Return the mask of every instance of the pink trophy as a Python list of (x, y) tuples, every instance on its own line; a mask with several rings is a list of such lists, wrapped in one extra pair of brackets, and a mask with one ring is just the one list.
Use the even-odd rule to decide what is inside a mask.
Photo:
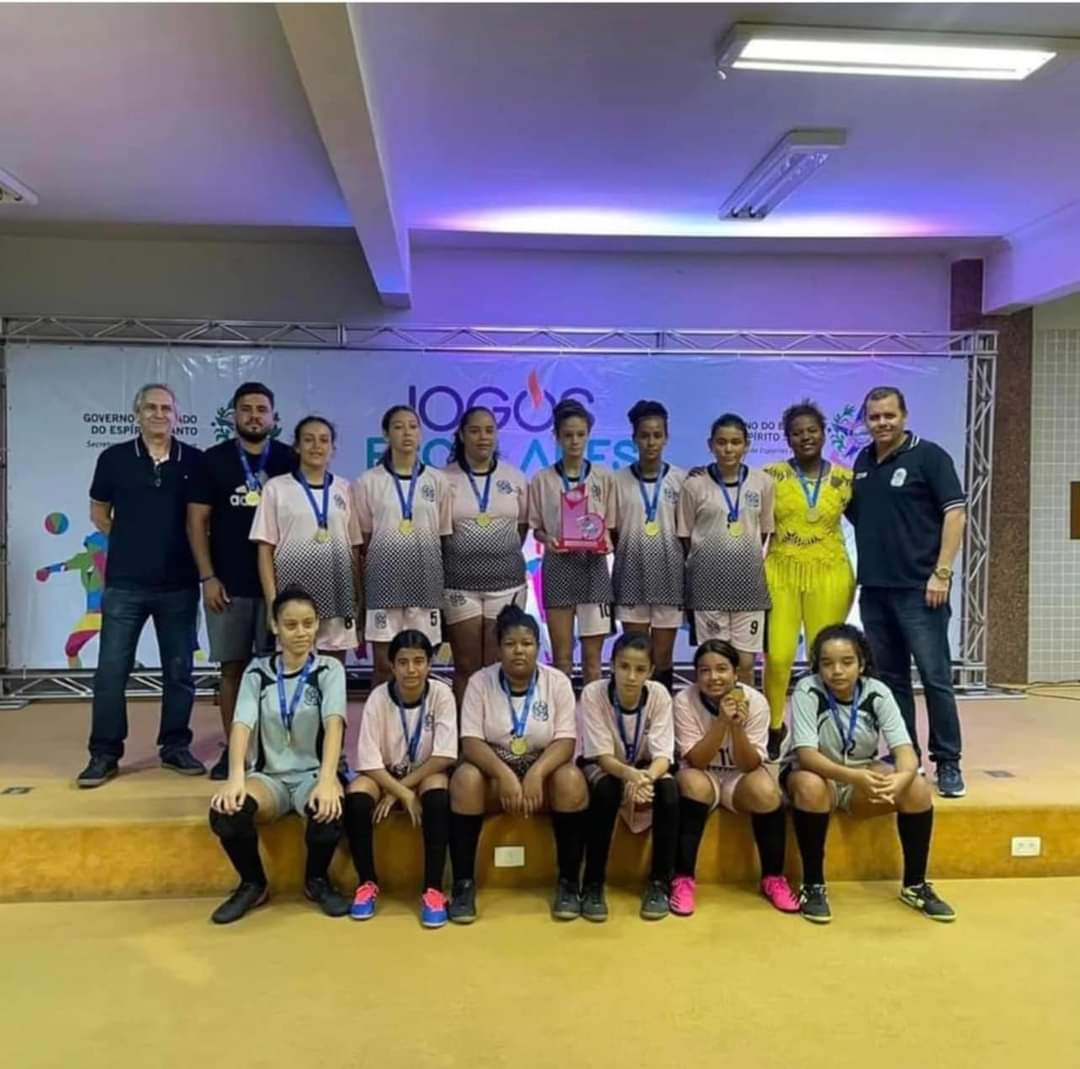
[(607, 553), (606, 524), (603, 516), (589, 511), (589, 497), (586, 485), (580, 485), (563, 491), (561, 501), (561, 535), (558, 545), (560, 549), (600, 553)]

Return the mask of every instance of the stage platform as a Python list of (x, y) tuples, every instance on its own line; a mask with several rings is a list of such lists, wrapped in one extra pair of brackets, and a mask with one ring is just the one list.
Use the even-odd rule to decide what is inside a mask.
[[(207, 825), (207, 801), (214, 788), (207, 778), (186, 778), (159, 768), (153, 743), (158, 721), (157, 702), (131, 702), (132, 731), (120, 776), (100, 789), (80, 792), (72, 780), (85, 763), (89, 713), (85, 704), (34, 704), (19, 710), (0, 710), (0, 900), (164, 897), (225, 892), (236, 880)], [(1036, 698), (964, 701), (966, 799), (938, 800), (931, 876), (937, 878), (1080, 876), (1080, 691), (1063, 690)], [(500, 816), (486, 821), (477, 865), (480, 885), (506, 887), (550, 883), (554, 877), (554, 853), (548, 819), (521, 820)], [(827, 875), (832, 881), (894, 878), (899, 874), (899, 852), (892, 818), (856, 823), (840, 816), (831, 828)], [(698, 877), (701, 882), (746, 882), (755, 878), (756, 862), (748, 821), (722, 813), (711, 818), (701, 849)], [(421, 871), (420, 840), (403, 816), (396, 815), (377, 830), (376, 845), (382, 887), (390, 893), (415, 894)], [(277, 891), (299, 887), (303, 848), (300, 821), (294, 816), (263, 830), (263, 842), (269, 875)], [(636, 886), (647, 871), (648, 838), (628, 835), (620, 824), (609, 870), (612, 884)], [(194, 715), (195, 753), (209, 764), (216, 760), (222, 740), (216, 708), (200, 702)], [(525, 846), (524, 867), (495, 868), (492, 849), (499, 845)], [(1039, 857), (1011, 857), (1013, 836), (1041, 837)], [(333, 868), (343, 887), (353, 884), (352, 867), (342, 846)], [(352, 753), (361, 705), (352, 704), (348, 744)], [(788, 864), (792, 877), (798, 876), (797, 851), (789, 837)]]

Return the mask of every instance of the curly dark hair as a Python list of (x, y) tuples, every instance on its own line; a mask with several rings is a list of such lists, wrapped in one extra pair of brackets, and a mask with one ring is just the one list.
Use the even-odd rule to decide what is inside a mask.
[(872, 651), (865, 634), (860, 628), (845, 622), (824, 627), (817, 634), (812, 645), (810, 657), (810, 665), (813, 673), (820, 674), (820, 657), (825, 644), (831, 641), (847, 641), (853, 646), (860, 661), (861, 675), (874, 676), (876, 672)]
[(791, 426), (798, 417), (810, 417), (816, 422), (823, 433), (826, 429), (826, 417), (817, 404), (808, 398), (790, 406), (783, 412), (782, 421), (785, 438), (790, 440)]

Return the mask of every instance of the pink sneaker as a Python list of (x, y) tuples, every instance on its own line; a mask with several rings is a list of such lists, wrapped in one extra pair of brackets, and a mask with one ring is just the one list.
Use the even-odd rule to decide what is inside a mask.
[(444, 926), (448, 921), (447, 899), (440, 889), (432, 888), (427, 888), (421, 898), (421, 909), (420, 916), (422, 925), (427, 928), (438, 928)]
[(763, 878), (760, 885), (762, 893), (777, 910), (784, 913), (798, 913), (800, 909), (799, 899), (792, 890), (785, 877), (781, 876), (770, 876)]
[(379, 893), (379, 887), (374, 883), (368, 880), (357, 888), (350, 911), (351, 919), (362, 920), (369, 919), (375, 915), (375, 901)]
[(676, 876), (672, 882), (669, 900), (669, 907), (672, 913), (681, 916), (691, 916), (695, 910), (696, 881), (693, 877), (683, 876)]

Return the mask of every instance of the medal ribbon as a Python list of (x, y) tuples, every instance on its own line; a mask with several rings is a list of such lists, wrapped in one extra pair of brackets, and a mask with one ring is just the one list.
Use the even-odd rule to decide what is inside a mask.
[(421, 701), (419, 713), (415, 726), (411, 732), (408, 727), (407, 717), (404, 704), (397, 698), (395, 689), (395, 698), (407, 751), (410, 766), (415, 765), (426, 714), (427, 687)]
[(805, 497), (810, 508), (816, 508), (820, 494), (823, 477), (825, 473), (826, 463), (822, 461), (816, 481), (812, 493), (810, 489), (809, 483), (798, 463), (792, 462), (792, 466), (797, 474)]
[(261, 486), (257, 476), (264, 469), (270, 449), (270, 439), (268, 436), (259, 455), (256, 466), (252, 469), (249, 459), (249, 454), (241, 445), (237, 438), (236, 446), (245, 475), (245, 484), (250, 491), (260, 492)]
[(399, 501), (403, 519), (412, 522), (413, 514), (413, 505), (420, 467), (419, 461), (415, 461), (409, 480), (408, 496), (402, 491), (399, 477), (390, 467), (390, 472)]
[(840, 737), (844, 755), (848, 756), (853, 753), (859, 706), (862, 693), (862, 685), (861, 681), (856, 685), (850, 709), (848, 729), (845, 736), (844, 727), (837, 701), (831, 690), (826, 686), (825, 691), (831, 715)]
[(478, 488), (472, 471), (463, 457), (459, 464), (467, 477), (477, 502), (478, 509), (481, 514), (487, 513), (490, 497), (493, 476), (498, 464), (493, 465), (486, 476), (482, 493)]
[[(611, 690), (611, 699), (615, 714), (615, 719), (626, 756), (626, 765), (635, 766), (640, 746), (642, 729), (644, 720), (643, 711), (647, 693), (644, 689), (641, 701), (635, 711), (625, 711), (618, 700), (616, 688), (612, 685)], [(632, 744), (628, 739), (625, 728), (624, 717), (631, 715), (635, 716), (635, 725)]]
[(282, 722), (287, 733), (291, 734), (292, 723), (308, 678), (315, 664), (315, 655), (310, 653), (301, 671), (291, 698), (288, 702), (286, 701), (283, 659), (279, 656), (277, 664), (277, 689), (279, 701), (279, 709)]
[(564, 491), (570, 491), (572, 481), (583, 485), (587, 481), (591, 472), (591, 464), (588, 460), (583, 461), (582, 473), (577, 478), (572, 479), (565, 474), (562, 459), (555, 463), (555, 468), (561, 479)]
[(328, 470), (324, 472), (322, 491), (322, 507), (320, 511), (311, 487), (302, 471), (298, 469), (294, 474), (302, 486), (314, 513), (319, 529), (328, 531), (329, 499), (330, 488), (333, 477)]
[(512, 722), (512, 734), (514, 738), (524, 738), (536, 688), (538, 684), (539, 672), (534, 673), (523, 701), (520, 716), (514, 710), (513, 698), (507, 681), (504, 675), (500, 671), (500, 684), (507, 698)]
[(636, 465), (631, 466), (637, 480), (643, 504), (646, 523), (655, 522), (658, 510), (659, 502), (663, 480), (670, 466), (665, 464), (656, 480), (651, 502), (646, 494), (645, 481)]
[(741, 498), (741, 490), (749, 472), (746, 465), (741, 464), (736, 486), (736, 494), (734, 504), (729, 494), (726, 483), (720, 474), (718, 466), (714, 463), (709, 465), (708, 470), (710, 475), (720, 488), (728, 508), (727, 523), (733, 523), (738, 522)]

